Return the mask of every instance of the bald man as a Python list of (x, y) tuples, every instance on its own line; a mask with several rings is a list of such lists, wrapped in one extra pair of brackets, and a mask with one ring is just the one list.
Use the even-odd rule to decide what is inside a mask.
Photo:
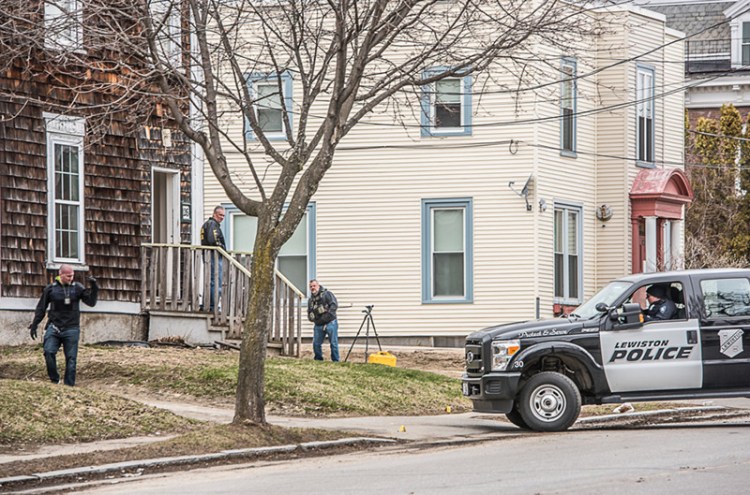
[(60, 379), (56, 362), (56, 355), (62, 344), (66, 362), (64, 377), (64, 385), (75, 386), (77, 356), (80, 333), (80, 300), (92, 307), (97, 303), (98, 286), (95, 278), (89, 276), (91, 287), (87, 289), (82, 284), (73, 281), (74, 277), (74, 271), (72, 265), (62, 264), (59, 269), (59, 273), (54, 282), (45, 288), (36, 308), (34, 319), (29, 327), (31, 339), (36, 339), (38, 326), (46, 314), (48, 318), (43, 340), (44, 357), (50, 382), (59, 383)]

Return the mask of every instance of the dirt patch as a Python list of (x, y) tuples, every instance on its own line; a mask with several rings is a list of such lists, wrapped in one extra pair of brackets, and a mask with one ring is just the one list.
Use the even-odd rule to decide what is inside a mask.
[[(389, 352), (396, 357), (396, 366), (401, 368), (427, 371), (455, 378), (460, 378), (465, 368), (464, 350), (460, 348), (435, 348), (391, 347), (383, 346), (383, 350)], [(352, 350), (348, 360), (355, 363), (367, 362), (364, 347), (358, 346)], [(312, 359), (313, 355), (311, 346), (302, 346), (301, 359)], [(345, 358), (349, 350), (349, 346), (340, 346), (341, 360)], [(329, 358), (329, 349), (326, 342), (323, 347), (325, 359)], [(373, 354), (379, 350), (377, 345), (369, 347), (369, 354)]]

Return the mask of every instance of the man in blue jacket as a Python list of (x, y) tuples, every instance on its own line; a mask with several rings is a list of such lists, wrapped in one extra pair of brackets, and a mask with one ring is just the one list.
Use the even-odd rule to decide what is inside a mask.
[(334, 294), (320, 285), (317, 280), (313, 279), (309, 284), (311, 295), (308, 301), (308, 319), (314, 323), (313, 348), (314, 356), (315, 360), (323, 360), (322, 344), (327, 334), (331, 350), (331, 359), (334, 363), (339, 361), (338, 337), (337, 333), (338, 325), (336, 313), (337, 307), (337, 301)]
[(71, 265), (64, 264), (59, 267), (59, 273), (54, 282), (45, 288), (36, 308), (34, 319), (29, 327), (31, 339), (37, 339), (37, 327), (47, 314), (48, 319), (43, 338), (43, 350), (49, 379), (54, 383), (59, 383), (60, 379), (56, 362), (56, 355), (62, 344), (66, 362), (64, 377), (64, 385), (75, 386), (77, 356), (80, 333), (80, 300), (92, 307), (97, 303), (98, 287), (95, 277), (88, 277), (91, 287), (87, 289), (82, 284), (73, 281), (74, 271)]

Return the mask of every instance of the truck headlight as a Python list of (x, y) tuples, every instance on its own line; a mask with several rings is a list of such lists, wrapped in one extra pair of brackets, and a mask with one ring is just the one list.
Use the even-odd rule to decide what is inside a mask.
[(492, 371), (501, 371), (506, 369), (507, 364), (513, 355), (520, 350), (520, 340), (504, 340), (500, 341), (492, 341)]

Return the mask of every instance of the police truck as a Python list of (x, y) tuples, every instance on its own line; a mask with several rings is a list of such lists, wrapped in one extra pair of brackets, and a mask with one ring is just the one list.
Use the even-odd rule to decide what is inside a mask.
[[(504, 413), (512, 423), (522, 428), (538, 431), (563, 431), (577, 420), (582, 405), (593, 404), (734, 397), (750, 397), (750, 269), (703, 269), (631, 275), (612, 281), (586, 302), (564, 317), (498, 325), (467, 335), (465, 347), (466, 370), (462, 378), (463, 394), (472, 400), (475, 412)], [(652, 304), (668, 306), (669, 310), (652, 318), (646, 317)], [(661, 295), (660, 302), (648, 295), (654, 293)]]

